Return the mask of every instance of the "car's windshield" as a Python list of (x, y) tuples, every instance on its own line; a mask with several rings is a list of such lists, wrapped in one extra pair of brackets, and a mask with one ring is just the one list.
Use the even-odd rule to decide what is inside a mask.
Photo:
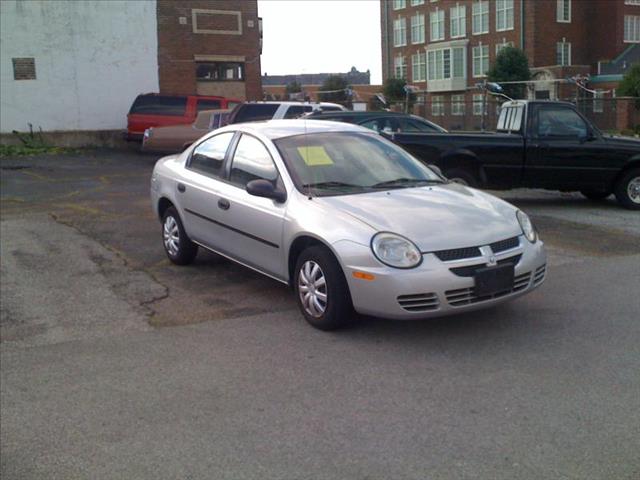
[(297, 188), (305, 194), (322, 195), (339, 195), (394, 188), (406, 188), (444, 182), (441, 177), (398, 147), (374, 134), (351, 132), (333, 132), (331, 133), (315, 133), (282, 138), (274, 142), (283, 158)]

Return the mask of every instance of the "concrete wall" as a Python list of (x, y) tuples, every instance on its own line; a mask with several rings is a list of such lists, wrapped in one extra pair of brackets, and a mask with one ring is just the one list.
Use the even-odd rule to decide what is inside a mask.
[[(156, 0), (118, 1), (65, 0), (51, 1), (1, 0), (0, 5), (0, 132), (27, 131), (29, 122), (45, 131), (109, 130), (126, 128), (126, 115), (135, 96), (141, 92), (158, 92), (157, 33)], [(36, 80), (14, 80), (12, 58), (35, 57)]]

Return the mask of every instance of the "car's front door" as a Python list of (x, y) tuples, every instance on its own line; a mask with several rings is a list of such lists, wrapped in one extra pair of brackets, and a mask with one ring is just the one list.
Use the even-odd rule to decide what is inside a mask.
[(271, 199), (250, 195), (246, 190), (246, 184), (253, 180), (262, 179), (270, 182), (279, 189), (284, 189), (278, 170), (266, 146), (256, 137), (243, 133), (238, 142), (229, 167), (227, 182), (219, 189), (220, 201), (224, 203), (224, 209), (220, 211), (219, 220), (223, 230), (225, 249), (234, 258), (241, 262), (282, 280), (286, 279), (285, 257), (282, 243), (283, 227), (286, 205)]
[(219, 192), (225, 157), (234, 136), (234, 132), (226, 132), (211, 137), (198, 145), (193, 151), (184, 170), (180, 180), (176, 185), (178, 201), (182, 211), (183, 222), (188, 235), (192, 240), (215, 249), (220, 243), (220, 226), (216, 223), (220, 214), (218, 203), (220, 199)]
[(528, 141), (524, 174), (524, 186), (564, 189), (596, 189), (607, 183), (607, 179), (616, 173), (612, 166), (607, 163), (607, 146), (605, 141), (598, 133), (593, 131), (584, 119), (573, 109), (568, 106), (551, 104), (539, 106), (533, 116), (534, 120)]

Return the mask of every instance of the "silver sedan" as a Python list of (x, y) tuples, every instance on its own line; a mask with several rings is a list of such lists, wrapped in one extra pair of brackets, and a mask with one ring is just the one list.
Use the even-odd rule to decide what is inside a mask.
[(329, 331), (344, 325), (353, 317), (353, 312), (396, 319), (414, 319), (451, 314), (487, 307), (526, 294), (541, 284), (545, 278), (546, 260), (544, 245), (526, 214), (500, 199), (477, 190), (450, 182), (397, 146), (367, 129), (342, 123), (308, 120), (278, 120), (232, 125), (207, 134), (182, 153), (158, 160), (151, 179), (151, 203), (162, 224), (162, 241), (170, 261), (182, 265), (192, 262), (201, 246), (291, 286), (303, 315), (312, 326)]

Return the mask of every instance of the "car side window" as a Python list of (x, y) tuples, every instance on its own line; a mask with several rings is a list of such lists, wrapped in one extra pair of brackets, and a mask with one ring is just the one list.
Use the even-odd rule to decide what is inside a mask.
[(268, 180), (275, 185), (279, 177), (278, 171), (269, 152), (261, 141), (249, 135), (243, 134), (239, 141), (233, 158), (229, 180), (233, 183), (244, 188), (250, 181), (260, 179)]
[(198, 145), (193, 152), (189, 164), (189, 168), (202, 173), (215, 176), (220, 176), (222, 172), (222, 168), (226, 152), (235, 132), (226, 132), (212, 137)]
[(198, 98), (197, 105), (197, 112), (200, 112), (206, 110), (220, 109), (221, 107), (221, 103), (219, 100), (199, 99)]
[(573, 137), (577, 138), (586, 136), (588, 130), (585, 121), (573, 110), (569, 108), (550, 108), (541, 108), (538, 113), (538, 136), (546, 138), (553, 137)]
[(286, 119), (294, 119), (300, 117), (306, 111), (304, 107), (303, 106), (299, 106), (293, 105), (294, 106), (289, 106), (284, 117)]

